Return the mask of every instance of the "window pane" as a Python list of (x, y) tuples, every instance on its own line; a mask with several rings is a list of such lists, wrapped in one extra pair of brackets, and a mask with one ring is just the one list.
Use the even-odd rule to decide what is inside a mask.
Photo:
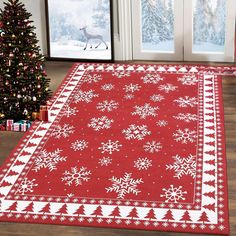
[(142, 32), (142, 51), (153, 51), (174, 52), (174, 0), (141, 0)]
[(193, 52), (211, 52), (215, 53), (224, 52), (225, 40), (225, 30), (226, 8), (226, 0), (194, 0), (193, 8)]

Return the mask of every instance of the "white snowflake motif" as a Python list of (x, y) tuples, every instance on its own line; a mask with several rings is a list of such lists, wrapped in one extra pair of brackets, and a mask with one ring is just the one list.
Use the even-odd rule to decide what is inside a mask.
[(127, 100), (130, 100), (134, 98), (134, 95), (132, 94), (127, 94), (123, 97)]
[(150, 100), (152, 100), (154, 102), (159, 102), (163, 100), (164, 100), (164, 96), (163, 96), (159, 94), (155, 94), (151, 96), (150, 95)]
[(158, 74), (146, 74), (145, 76), (141, 77), (141, 81), (142, 79), (145, 84), (149, 83), (152, 84), (156, 84), (160, 82), (161, 81), (163, 81), (163, 78)]
[(118, 78), (129, 77), (130, 76), (130, 72), (122, 71), (117, 71), (119, 72), (114, 72), (112, 75)]
[(171, 187), (167, 189), (165, 188), (161, 189), (164, 191), (164, 194), (160, 195), (160, 197), (164, 197), (166, 198), (165, 202), (172, 202), (177, 203), (181, 200), (185, 200), (185, 199), (184, 195), (187, 194), (187, 191), (183, 191), (182, 188), (182, 186), (176, 187), (175, 187), (172, 185), (169, 186)]
[(184, 97), (180, 97), (177, 99), (173, 101), (177, 102), (179, 107), (193, 107), (197, 105), (198, 104), (197, 99), (198, 98), (186, 96)]
[(94, 90), (85, 91), (79, 90), (75, 96), (74, 95), (74, 99), (75, 103), (77, 103), (81, 101), (84, 102), (88, 103), (92, 102), (92, 100), (94, 97), (98, 97), (99, 95), (94, 93)]
[(132, 124), (131, 124), (128, 129), (122, 131), (123, 134), (125, 134), (125, 138), (128, 140), (132, 139), (143, 140), (145, 136), (150, 135), (151, 135), (151, 131), (148, 130), (146, 125), (139, 126)]
[(112, 158), (108, 157), (104, 157), (98, 160), (100, 161), (98, 163), (102, 166), (107, 166), (111, 164), (112, 162)]
[(178, 81), (182, 82), (183, 85), (195, 85), (198, 81), (198, 80), (195, 75), (185, 75), (182, 77), (178, 78)]
[(25, 179), (21, 182), (20, 186), (17, 191), (18, 192), (24, 195), (25, 193), (30, 192), (32, 193), (33, 192), (33, 188), (39, 185), (37, 184), (35, 184), (35, 179), (30, 180), (27, 178), (23, 178)]
[(37, 172), (41, 169), (43, 168), (47, 168), (50, 172), (57, 169), (56, 166), (59, 162), (62, 162), (67, 160), (67, 157), (64, 157), (60, 156), (60, 153), (63, 151), (59, 149), (57, 149), (53, 152), (48, 152), (45, 150), (41, 151), (35, 161), (35, 165), (33, 169), (36, 173)]
[(76, 108), (77, 107), (71, 108), (71, 107), (67, 105), (68, 106), (65, 106), (62, 110), (62, 116), (64, 116), (68, 118), (72, 116), (75, 116), (78, 111)]
[(161, 150), (162, 146), (160, 142), (152, 141), (150, 142), (146, 142), (148, 143), (144, 144), (143, 149), (144, 147), (144, 151), (151, 153), (159, 152)]
[(94, 75), (90, 74), (87, 74), (84, 78), (84, 80), (82, 81), (89, 83), (96, 83), (102, 80), (102, 79), (101, 75), (97, 74), (92, 74)]
[(116, 141), (114, 142), (110, 140), (107, 141), (109, 142), (104, 143), (103, 141), (101, 144), (102, 146), (97, 149), (103, 150), (100, 152), (102, 153), (109, 152), (107, 153), (111, 154), (115, 151), (120, 151), (120, 147), (122, 147), (122, 144), (119, 144), (119, 141)]
[(51, 136), (57, 138), (55, 139), (60, 139), (61, 137), (65, 138), (69, 136), (70, 134), (74, 133), (74, 127), (69, 125), (70, 124), (64, 124), (63, 126), (57, 125), (53, 131), (52, 132)]
[(112, 126), (110, 125), (115, 121), (111, 119), (107, 119), (109, 118), (105, 116), (103, 116), (99, 118), (92, 118), (89, 124), (88, 123), (88, 127), (90, 127), (94, 129), (96, 131), (100, 131), (102, 129), (108, 129)]
[(116, 196), (120, 199), (124, 199), (125, 195), (131, 193), (135, 195), (138, 195), (138, 193), (142, 192), (137, 189), (138, 184), (144, 183), (142, 179), (143, 178), (137, 179), (135, 179), (131, 178), (132, 174), (133, 173), (125, 173), (124, 176), (125, 177), (117, 178), (113, 176), (111, 179), (108, 179), (112, 182), (112, 186), (107, 188), (106, 189), (107, 192), (114, 192), (118, 193), (118, 196)]
[(180, 129), (176, 131), (178, 133), (174, 133), (173, 136), (174, 137), (176, 142), (181, 142), (182, 144), (186, 144), (190, 142), (192, 143), (196, 140), (197, 136), (197, 135), (196, 131), (192, 131), (187, 128), (186, 128), (183, 130)]
[(71, 148), (75, 151), (81, 151), (87, 148), (88, 148), (88, 142), (84, 140), (76, 140), (73, 144), (72, 142)]
[(163, 92), (169, 93), (171, 91), (175, 91), (178, 87), (168, 83), (169, 84), (160, 85), (159, 88), (160, 91), (165, 91)]
[(139, 170), (147, 170), (151, 165), (152, 167), (152, 160), (150, 160), (147, 158), (139, 158), (135, 161), (134, 162), (134, 167), (138, 169)]
[(109, 91), (113, 89), (114, 89), (114, 85), (112, 84), (105, 84), (101, 86), (101, 89), (105, 91)]
[(159, 120), (156, 124), (158, 125), (156, 126), (163, 127), (164, 127), (168, 125), (168, 122), (164, 120)]
[(196, 114), (186, 113), (187, 114), (183, 113), (178, 113), (178, 114), (177, 116), (173, 116), (175, 119), (180, 120), (181, 120), (188, 123), (192, 121), (196, 121), (198, 120), (198, 116)]
[(149, 103), (145, 103), (144, 106), (135, 106), (134, 109), (135, 107), (135, 112), (130, 113), (133, 115), (139, 115), (141, 119), (146, 119), (146, 117), (151, 116), (155, 117), (157, 114), (156, 115), (156, 110), (160, 109), (158, 107), (154, 107), (150, 106), (150, 104)]
[(105, 111), (110, 112), (118, 108), (119, 103), (114, 101), (114, 100), (109, 101), (105, 100), (105, 101), (98, 103), (96, 108), (101, 111), (103, 112)]
[(130, 83), (132, 84), (126, 85), (125, 86), (124, 90), (128, 93), (129, 92), (134, 93), (135, 91), (139, 91), (141, 87), (141, 86), (138, 85), (140, 84), (134, 84)]
[(173, 164), (166, 165), (166, 170), (174, 170), (175, 172), (175, 177), (179, 179), (184, 175), (189, 175), (194, 178), (195, 178), (196, 174), (196, 157), (190, 154), (187, 158), (183, 158), (178, 155), (174, 156), (173, 159), (175, 160)]
[(61, 178), (62, 182), (66, 182), (65, 184), (69, 186), (71, 186), (74, 182), (76, 186), (81, 185), (83, 181), (86, 182), (90, 179), (91, 171), (88, 171), (87, 168), (82, 166), (78, 171), (78, 168), (76, 167), (71, 167), (71, 171), (66, 171), (63, 173), (63, 177)]

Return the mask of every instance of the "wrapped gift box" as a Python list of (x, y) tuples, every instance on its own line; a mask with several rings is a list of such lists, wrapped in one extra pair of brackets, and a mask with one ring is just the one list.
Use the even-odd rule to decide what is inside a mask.
[(39, 120), (44, 121), (48, 121), (48, 109), (47, 105), (41, 105), (40, 108), (39, 116)]

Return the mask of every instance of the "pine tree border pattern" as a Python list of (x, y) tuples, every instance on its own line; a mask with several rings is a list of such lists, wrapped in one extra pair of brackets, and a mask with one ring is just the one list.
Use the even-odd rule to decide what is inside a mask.
[[(224, 146), (222, 138), (223, 125), (221, 105), (222, 101), (219, 95), (219, 79), (215, 74), (223, 73), (226, 71), (236, 72), (236, 67), (224, 67), (210, 68), (202, 66), (172, 65), (137, 65), (89, 64), (86, 63), (82, 64), (75, 64), (56, 94), (50, 101), (51, 106), (49, 110), (51, 123), (36, 122), (30, 130), (25, 135), (22, 143), (15, 150), (15, 152), (8, 160), (7, 164), (3, 165), (1, 174), (0, 191), (1, 209), (0, 216), (0, 220), (16, 221), (19, 219), (29, 220), (30, 222), (55, 223), (60, 224), (94, 226), (111, 226), (119, 228), (129, 228), (129, 226), (146, 229), (161, 230), (166, 231), (168, 226), (168, 230), (186, 232), (215, 233), (227, 234), (229, 228), (228, 223), (227, 193), (226, 184)], [(161, 206), (157, 203), (147, 203), (148, 205), (141, 205), (133, 206), (124, 202), (111, 200), (109, 203), (103, 200), (92, 201), (88, 199), (81, 199), (80, 203), (69, 200), (66, 204), (63, 199), (57, 203), (53, 197), (49, 201), (46, 197), (32, 199), (26, 196), (25, 200), (11, 200), (12, 195), (11, 191), (11, 187), (15, 184), (22, 171), (26, 166), (31, 164), (30, 159), (33, 154), (48, 137), (48, 133), (53, 130), (53, 126), (60, 118), (60, 112), (64, 104), (69, 102), (69, 97), (73, 94), (75, 87), (79, 86), (84, 72), (101, 71), (117, 71), (154, 71), (160, 73), (193, 73), (200, 74), (200, 79), (204, 80), (203, 91), (201, 95), (204, 102), (205, 110), (199, 111), (204, 113), (203, 132), (199, 135), (205, 141), (202, 144), (202, 161), (204, 168), (202, 175), (203, 180), (198, 187), (202, 186), (201, 193), (201, 209), (180, 209), (176, 206), (165, 205)], [(213, 105), (210, 104), (215, 100), (216, 103), (215, 111), (212, 112)], [(219, 143), (224, 149), (222, 150), (216, 147), (215, 143)], [(135, 207), (136, 211), (135, 215), (129, 216)], [(75, 212), (83, 206), (80, 215)], [(100, 215), (93, 215), (97, 208)], [(218, 171), (216, 175), (213, 174), (216, 167)], [(217, 129), (212, 130), (213, 123)], [(217, 222), (214, 221), (215, 217), (219, 219)], [(207, 73), (211, 70), (211, 74)], [(220, 215), (216, 214), (220, 211)]]

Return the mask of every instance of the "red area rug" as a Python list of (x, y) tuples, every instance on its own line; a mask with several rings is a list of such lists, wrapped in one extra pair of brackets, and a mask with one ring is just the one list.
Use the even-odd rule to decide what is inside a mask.
[(227, 234), (229, 229), (228, 222), (228, 214), (225, 147), (222, 100), (221, 76), (215, 75), (230, 70), (222, 67), (213, 70), (208, 67), (194, 66), (181, 66), (97, 64), (76, 64), (72, 69), (50, 103), (50, 122), (36, 122), (1, 168), (0, 194), (1, 204), (0, 221), (24, 222), (103, 227), (220, 234)]

